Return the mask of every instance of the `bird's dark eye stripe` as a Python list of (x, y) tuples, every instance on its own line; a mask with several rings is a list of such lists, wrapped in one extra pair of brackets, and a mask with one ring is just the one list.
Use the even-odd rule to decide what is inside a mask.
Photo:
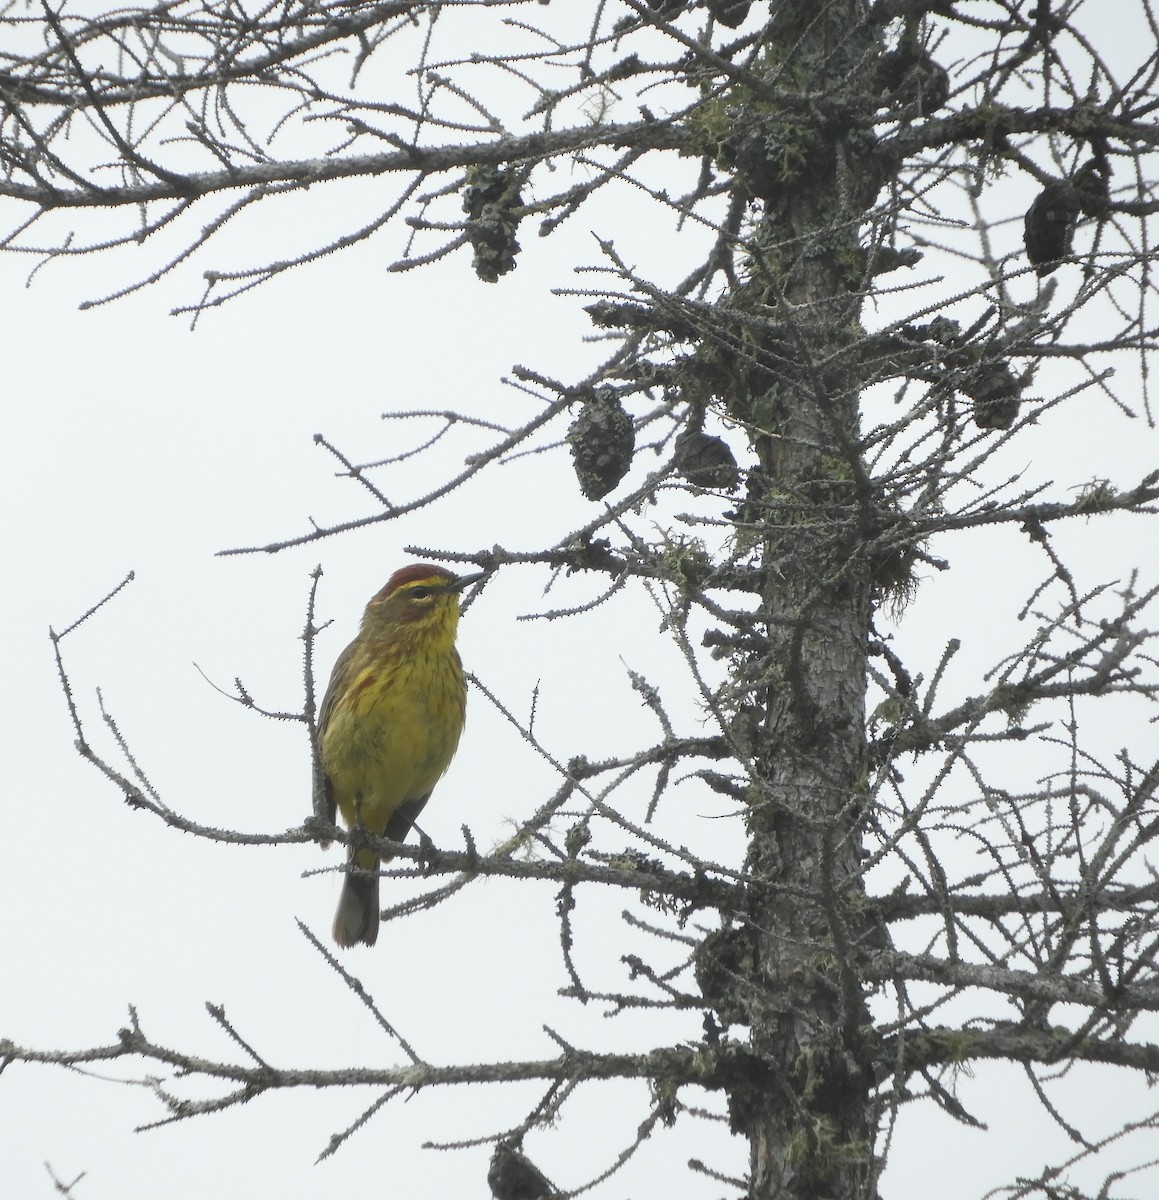
[(428, 597), (432, 594), (433, 590), (430, 586), (424, 585), (418, 585), (409, 589), (409, 596), (413, 599), (424, 599)]

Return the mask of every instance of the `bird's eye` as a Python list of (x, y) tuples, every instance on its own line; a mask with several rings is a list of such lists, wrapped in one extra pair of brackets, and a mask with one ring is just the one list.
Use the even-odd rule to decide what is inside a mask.
[(421, 600), (429, 597), (432, 593), (431, 588), (424, 586), (418, 586), (410, 589), (409, 595), (412, 599)]

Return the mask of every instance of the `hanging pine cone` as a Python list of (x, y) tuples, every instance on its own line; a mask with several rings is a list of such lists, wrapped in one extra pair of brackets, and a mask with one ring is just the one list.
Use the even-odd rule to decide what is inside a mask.
[(471, 167), (467, 174), (468, 184), (463, 193), (463, 210), (469, 215), (465, 231), (474, 251), (473, 266), (478, 277), (485, 282), (494, 282), (515, 268), (515, 258), (521, 248), (515, 236), (520, 218), (515, 216), (512, 210), (522, 205), (518, 175), (514, 172), (490, 165)]
[(751, 6), (751, 0), (706, 0), (706, 7), (719, 23), (730, 28), (738, 28), (747, 17)]
[(719, 1015), (724, 1026), (747, 1023), (751, 1018), (751, 1004), (754, 993), (755, 955), (751, 933), (741, 927), (731, 927), (709, 932), (694, 953), (694, 976), (707, 1005)]
[(740, 472), (731, 449), (721, 438), (707, 434), (700, 430), (686, 430), (676, 438), (674, 461), (678, 473), (692, 485), (703, 488), (715, 488), (731, 492), (736, 489), (740, 481)]
[(1024, 224), (1024, 242), (1027, 258), (1040, 277), (1050, 274), (1060, 265), (1060, 260), (1070, 254), (1080, 206), (1079, 194), (1069, 181), (1056, 181), (1047, 185), (1039, 194), (1025, 215)]
[(588, 499), (597, 500), (608, 494), (620, 482), (631, 466), (634, 448), (634, 429), (630, 418), (613, 392), (604, 390), (585, 402), (582, 410), (569, 429), (566, 438), (571, 448), (574, 469), (583, 495)]
[(558, 1194), (556, 1190), (539, 1169), (515, 1146), (508, 1141), (497, 1143), (490, 1162), (487, 1179), (493, 1197), (497, 1200), (545, 1200)]
[(1107, 162), (1092, 158), (1085, 163), (1074, 176), (1073, 184), (1082, 213), (1087, 216), (1096, 217), (1105, 213), (1110, 198), (1109, 169)]
[(920, 48), (903, 46), (885, 53), (878, 59), (874, 76), (874, 87), (877, 95), (887, 97), (892, 102), (903, 107), (915, 106), (920, 116), (927, 117), (945, 105), (949, 95), (949, 76), (945, 69)]
[(973, 402), (973, 415), (976, 425), (983, 429), (1005, 430), (1011, 426), (1019, 414), (1021, 389), (1016, 377), (1005, 363), (992, 363), (985, 366), (963, 385), (963, 389)]

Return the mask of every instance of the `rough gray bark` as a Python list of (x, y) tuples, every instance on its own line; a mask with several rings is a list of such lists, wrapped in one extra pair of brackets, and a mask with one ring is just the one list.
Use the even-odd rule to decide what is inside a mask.
[[(861, 546), (875, 510), (859, 451), (859, 309), (858, 232), (877, 193), (875, 147), (847, 117), (805, 133), (780, 177), (769, 182), (750, 269), (736, 304), (761, 312), (776, 333), (753, 346), (753, 373), (727, 402), (761, 430), (753, 437), (761, 470), (750, 477), (753, 514), (762, 524), (762, 621), (768, 647), (749, 668), (758, 681), (759, 735), (754, 750), (747, 865), (753, 897), (747, 916), (754, 949), (748, 994), (755, 1087), (729, 1093), (734, 1122), (750, 1137), (752, 1199), (875, 1196), (873, 1074), (868, 1015), (855, 963), (864, 932), (860, 851), (866, 772), (864, 708), (872, 579)], [(825, 97), (833, 112), (854, 112), (879, 48), (856, 0), (823, 7), (804, 2), (777, 5), (765, 45), (771, 80), (788, 78)], [(760, 128), (760, 105), (754, 104), (752, 138)]]

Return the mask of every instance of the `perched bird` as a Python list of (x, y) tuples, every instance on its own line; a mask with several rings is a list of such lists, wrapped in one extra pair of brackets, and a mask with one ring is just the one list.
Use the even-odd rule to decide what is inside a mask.
[[(337, 659), (319, 714), (318, 737), (329, 821), (333, 822), (336, 807), (348, 827), (360, 826), (372, 834), (403, 841), (454, 756), (464, 724), (466, 693), (460, 658), (455, 648), (460, 591), (483, 574), (457, 576), (439, 565), (417, 564), (398, 569), (366, 606), (358, 635)], [(379, 854), (366, 848), (348, 853), (348, 867), (333, 928), (334, 940), (341, 946), (375, 943), (379, 925)]]

